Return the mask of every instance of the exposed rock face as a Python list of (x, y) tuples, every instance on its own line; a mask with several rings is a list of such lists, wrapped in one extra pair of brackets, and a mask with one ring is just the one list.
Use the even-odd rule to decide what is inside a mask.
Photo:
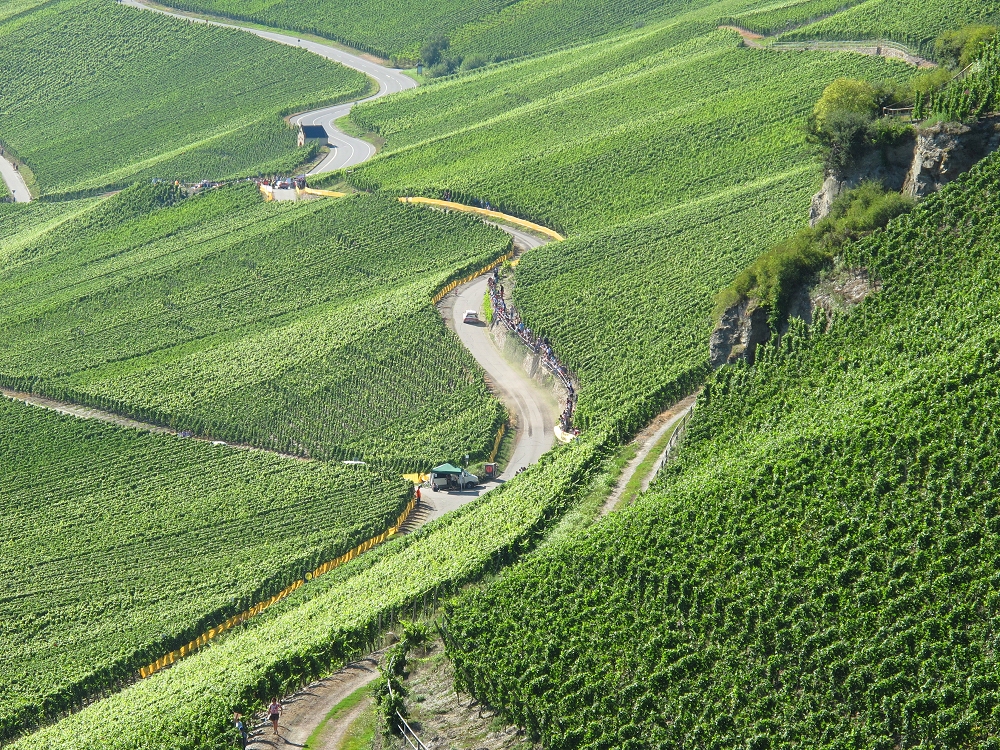
[(972, 126), (950, 123), (937, 125), (918, 132), (913, 160), (902, 192), (910, 197), (921, 198), (939, 190), (945, 185), (969, 170), (982, 159), (1000, 147), (1000, 133), (998, 129), (998, 119), (994, 117), (979, 122)]
[(748, 301), (744, 300), (732, 306), (725, 311), (710, 340), (710, 359), (713, 369), (745, 357), (752, 365), (754, 360), (757, 346), (768, 341), (772, 337), (768, 322), (769, 313), (767, 309), (758, 305), (756, 301)]
[(869, 154), (844, 173), (827, 173), (822, 189), (813, 197), (810, 213), (810, 225), (814, 226), (830, 213), (833, 203), (841, 193), (856, 188), (864, 181), (873, 181), (881, 183), (885, 189), (898, 192), (903, 189), (913, 161), (915, 149), (914, 138), (904, 138), (896, 145)]
[[(829, 321), (835, 314), (848, 312), (881, 288), (880, 281), (871, 277), (866, 268), (837, 267), (817, 278), (810, 279), (791, 292), (789, 301), (788, 318), (800, 318), (808, 324), (816, 322), (818, 313)], [(772, 333), (769, 322), (769, 310), (753, 300), (744, 300), (727, 309), (712, 334), (710, 341), (710, 361), (713, 369), (744, 359), (753, 365), (758, 345), (771, 341)], [(789, 322), (785, 321), (777, 328), (779, 338), (787, 332)]]

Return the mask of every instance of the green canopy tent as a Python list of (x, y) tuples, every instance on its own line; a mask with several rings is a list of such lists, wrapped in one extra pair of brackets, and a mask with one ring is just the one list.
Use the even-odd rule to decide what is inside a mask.
[(448, 463), (432, 468), (431, 472), (437, 474), (460, 475), (463, 470)]

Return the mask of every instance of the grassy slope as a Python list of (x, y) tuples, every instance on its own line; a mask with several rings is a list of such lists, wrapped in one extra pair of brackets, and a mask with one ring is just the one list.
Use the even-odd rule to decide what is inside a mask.
[(960, 28), (971, 23), (1000, 23), (1000, 3), (995, 0), (935, 0), (929, 3), (918, 0), (867, 0), (852, 8), (784, 35), (782, 39), (844, 39), (848, 40), (887, 39), (905, 43), (926, 53), (933, 53), (933, 41), (942, 31)]
[(442, 459), (488, 451), (503, 414), (470, 356), (444, 327), (428, 298), (452, 273), (467, 266), (480, 267), (506, 250), (509, 237), (470, 218), (447, 215), (368, 196), (296, 205), (263, 204), (253, 185), (215, 191), (166, 208), (152, 209), (163, 188), (134, 188), (30, 243), (8, 258), (0, 275), (0, 318), (6, 334), (0, 348), (0, 380), (14, 387), (94, 405), (215, 437), (328, 459), (362, 458), (405, 472), (425, 468)]
[(305, 155), (280, 115), (322, 103), (354, 97), (367, 89), (365, 76), (300, 50), (277, 45), (240, 32), (182, 22), (100, 0), (69, 0), (27, 9), (5, 21), (0, 13), (0, 67), (4, 72), (4, 117), (0, 125), (0, 139), (29, 166), (35, 177), (34, 191), (44, 193), (90, 189), (150, 176), (197, 179), (293, 168)]
[(816, 54), (788, 56), (737, 47), (732, 32), (716, 32), (687, 41), (692, 29), (687, 23), (647, 28), (627, 36), (441, 84), (355, 110), (357, 120), (388, 138), (384, 154), (353, 173), (359, 184), (395, 191), (439, 194), (446, 189), (468, 200), (479, 199), (568, 231), (571, 240), (528, 253), (519, 268), (515, 298), (530, 326), (547, 334), (582, 383), (579, 415), (586, 425), (614, 413), (634, 429), (701, 372), (706, 361), (713, 293), (773, 241), (801, 221), (820, 174), (804, 141), (800, 122), (825, 85), (838, 76), (907, 75), (904, 67), (858, 56)]
[(995, 158), (848, 254), (884, 280), (884, 290), (826, 333), (797, 331), (755, 367), (725, 368), (709, 383), (680, 455), (639, 507), (614, 515), (583, 538), (542, 555), (456, 608), (452, 629), (467, 646), (459, 660), (474, 678), (478, 695), (544, 736), (547, 747), (852, 748), (997, 747), (1000, 697), (996, 648), (1000, 590), (996, 573), (1000, 552), (1000, 479), (994, 459), (1000, 438), (1000, 304), (997, 257), (1000, 159)]
[(392, 523), (410, 497), (409, 485), (362, 468), (303, 462), (84, 421), (0, 399), (0, 462), (4, 467), (0, 496), (5, 532), (0, 544), (0, 572), (7, 586), (0, 598), (0, 672), (4, 684), (0, 704), (0, 736), (7, 736), (11, 728), (33, 723), (41, 709), (61, 711), (109, 683), (133, 676), (137, 669), (286, 585), (289, 581), (380, 532)]

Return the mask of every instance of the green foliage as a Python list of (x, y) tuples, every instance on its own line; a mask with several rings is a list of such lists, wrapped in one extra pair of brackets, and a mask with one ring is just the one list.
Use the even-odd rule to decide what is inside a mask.
[(906, 98), (912, 94), (911, 85), (892, 82), (882, 82), (877, 85), (864, 81), (839, 78), (826, 88), (807, 119), (806, 130), (808, 141), (818, 145), (827, 172), (841, 173), (875, 149), (894, 145), (912, 133), (911, 126), (892, 119), (878, 117), (884, 107), (906, 103)]
[(363, 128), (388, 139), (381, 155), (349, 176), (359, 186), (395, 193), (440, 196), (446, 191), (465, 203), (485, 199), (499, 209), (534, 220), (570, 235), (568, 241), (526, 252), (517, 270), (514, 300), (529, 326), (547, 336), (581, 384), (577, 416), (584, 427), (610, 419), (635, 430), (705, 375), (714, 294), (758, 255), (795, 228), (820, 175), (800, 126), (827, 84), (839, 77), (882, 79), (903, 67), (870, 58), (819, 53), (795, 57), (735, 46), (731, 32), (716, 32), (690, 39), (691, 28), (665, 24), (645, 27), (625, 37), (488, 70), (355, 108), (351, 117)]
[(844, 249), (848, 265), (868, 267), (883, 283), (882, 290), (825, 332), (794, 324), (778, 350), (769, 349), (756, 366), (724, 367), (710, 380), (685, 436), (684, 448), (637, 507), (613, 514), (574, 542), (548, 548), (457, 603), (450, 616), (451, 655), (475, 694), (553, 749), (694, 747), (703, 748), (993, 748), (1000, 729), (1000, 687), (996, 649), (1000, 552), (1000, 471), (994, 458), (1000, 439), (1000, 197), (1000, 160), (995, 157), (882, 231)]
[[(95, 0), (74, 0), (31, 10), (15, 24), (0, 25), (0, 66), (4, 80), (4, 115), (0, 128), (0, 141), (30, 167), (38, 183), (32, 187), (42, 193), (82, 191), (127, 184), (140, 177), (184, 178), (198, 180), (293, 168), (310, 154), (296, 147), (295, 133), (282, 120), (282, 115), (319, 104), (357, 97), (367, 90), (368, 80), (361, 74), (307, 53), (238, 31), (179, 21), (114, 3)], [(100, 54), (101, 65), (94, 64), (95, 54)]]
[(420, 51), (420, 56), (423, 63), (428, 66), (432, 66), (436, 65), (442, 61), (449, 47), (449, 40), (442, 34), (435, 34), (424, 43)]
[(390, 526), (411, 497), (408, 483), (363, 468), (306, 462), (86, 421), (0, 398), (0, 462), (4, 467), (0, 504), (4, 511), (4, 538), (0, 542), (0, 570), (9, 591), (0, 603), (3, 634), (0, 663), (5, 685), (0, 702), (0, 738), (8, 739), (20, 729), (79, 706), (85, 697), (133, 677), (141, 667), (189, 641)]
[(983, 45), (991, 41), (997, 34), (997, 27), (989, 25), (970, 25), (958, 30), (949, 30), (940, 35), (935, 43), (935, 57), (944, 64), (959, 68), (965, 68), (977, 57)]
[(329, 460), (362, 459), (401, 473), (418, 470), (466, 454), (487, 456), (505, 412), (491, 395), (473, 359), (443, 324), (428, 298), (457, 272), (480, 267), (507, 250), (510, 237), (472, 217), (449, 215), (370, 196), (287, 205), (263, 203), (253, 184), (218, 190), (163, 208), (172, 188), (146, 185), (132, 188), (26, 244), (0, 270), (0, 318), (5, 334), (0, 344), (0, 381), (7, 386), (93, 406), (214, 438)]
[(803, 228), (762, 255), (716, 297), (716, 318), (733, 305), (751, 299), (770, 309), (773, 322), (784, 321), (791, 294), (804, 282), (825, 266), (830, 264), (846, 243), (860, 239), (885, 226), (893, 219), (911, 210), (916, 202), (893, 192), (886, 192), (878, 183), (866, 183), (839, 196), (832, 206), (830, 214), (814, 227)]
[(848, 113), (866, 120), (873, 120), (879, 113), (880, 93), (876, 86), (866, 81), (842, 78), (833, 82), (825, 88), (812, 113), (818, 128), (822, 129), (827, 127), (832, 117), (842, 113)]
[(1000, 103), (1000, 38), (994, 37), (989, 41), (976, 46), (977, 58), (975, 64), (964, 77), (957, 78), (944, 88), (918, 97), (915, 117), (949, 121), (962, 121), (973, 120), (995, 111)]
[(890, 0), (865, 0), (835, 15), (801, 27), (782, 35), (781, 40), (890, 40), (907, 45), (927, 55), (933, 54), (936, 40), (943, 32), (970, 24), (996, 24), (1000, 19), (1000, 2), (995, 0)]
[(607, 434), (595, 432), (544, 456), (540, 463), (471, 504), (415, 532), (381, 546), (303, 587), (245, 627), (166, 670), (124, 689), (55, 724), (11, 744), (10, 750), (147, 750), (151, 747), (167, 747), (173, 750), (201, 750), (220, 748), (233, 740), (227, 721), (234, 705), (245, 707), (244, 714), (276, 694), (284, 694), (326, 673), (383, 637), (378, 623), (429, 595), (449, 593), (531, 550), (554, 519), (575, 500), (606, 449)]

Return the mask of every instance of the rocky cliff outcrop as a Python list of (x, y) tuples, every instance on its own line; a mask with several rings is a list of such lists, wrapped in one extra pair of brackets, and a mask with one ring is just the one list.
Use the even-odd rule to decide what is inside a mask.
[(843, 173), (827, 173), (822, 189), (813, 197), (810, 213), (810, 225), (814, 226), (829, 214), (834, 202), (843, 192), (858, 187), (862, 182), (873, 181), (881, 183), (885, 189), (916, 198), (922, 198), (936, 191), (970, 169), (981, 160), (1000, 148), (1000, 116), (994, 116), (970, 125), (953, 123), (939, 124), (915, 130), (913, 137), (903, 139), (894, 146), (871, 153)]
[(757, 346), (768, 341), (772, 335), (768, 323), (769, 311), (754, 300), (744, 300), (733, 305), (725, 311), (710, 340), (710, 358), (712, 367), (717, 368), (742, 358), (753, 364)]
[(881, 183), (885, 189), (898, 192), (902, 190), (910, 170), (914, 158), (915, 142), (914, 138), (904, 138), (894, 146), (879, 150), (869, 154), (843, 173), (827, 173), (822, 189), (813, 197), (810, 213), (810, 225), (814, 226), (830, 213), (833, 203), (842, 193), (855, 188), (865, 181), (873, 181)]
[[(810, 279), (791, 291), (788, 302), (788, 318), (799, 318), (811, 325), (824, 317), (829, 322), (837, 313), (847, 313), (881, 288), (880, 281), (871, 277), (867, 269), (838, 266)], [(753, 365), (758, 345), (770, 342), (773, 333), (769, 323), (770, 311), (754, 300), (744, 300), (733, 305), (724, 312), (710, 339), (710, 361), (713, 369), (744, 359)], [(783, 336), (788, 331), (788, 321), (779, 324), (778, 337)]]
[(910, 197), (921, 198), (939, 190), (945, 185), (971, 169), (975, 164), (1000, 147), (1000, 118), (992, 117), (970, 126), (954, 123), (937, 124), (929, 128), (918, 130), (913, 158), (902, 192)]

